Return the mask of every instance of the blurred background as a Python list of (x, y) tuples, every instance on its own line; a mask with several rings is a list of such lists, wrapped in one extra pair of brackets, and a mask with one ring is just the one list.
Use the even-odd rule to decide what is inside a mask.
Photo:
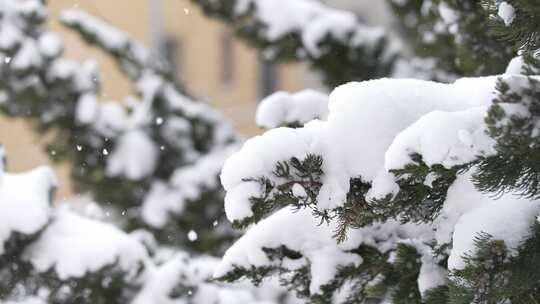
[[(105, 20), (161, 54), (167, 59), (191, 94), (212, 105), (219, 110), (230, 120), (242, 136), (249, 137), (260, 133), (254, 122), (257, 103), (262, 97), (279, 90), (294, 92), (306, 88), (322, 89), (318, 76), (302, 64), (275, 64), (234, 37), (232, 31), (223, 24), (205, 17), (199, 9), (187, 0), (49, 0), (49, 28), (60, 35), (65, 45), (65, 55), (70, 58), (80, 60), (94, 59), (100, 67), (103, 88), (101, 99), (121, 102), (133, 92), (129, 83), (111, 60), (95, 49), (89, 47), (75, 35), (57, 22), (62, 11), (70, 8), (79, 8)], [(0, 116), (0, 141), (8, 151), (8, 170), (14, 172), (24, 171), (40, 165), (47, 164), (54, 166), (61, 186), (58, 190), (59, 199), (70, 197), (71, 191), (68, 165), (51, 164), (36, 134), (32, 132), (26, 122)], [(325, 0), (326, 4), (355, 11), (367, 24), (390, 26), (392, 21), (383, 1), (371, 0)]]

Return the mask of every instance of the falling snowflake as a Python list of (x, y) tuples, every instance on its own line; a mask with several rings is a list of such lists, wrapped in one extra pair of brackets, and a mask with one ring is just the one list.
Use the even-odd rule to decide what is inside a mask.
[(190, 230), (187, 235), (189, 241), (193, 242), (197, 240), (198, 239), (198, 235), (194, 230)]

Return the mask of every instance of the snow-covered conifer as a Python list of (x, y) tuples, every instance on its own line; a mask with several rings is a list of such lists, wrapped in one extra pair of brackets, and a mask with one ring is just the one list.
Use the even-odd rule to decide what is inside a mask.
[(306, 61), (313, 69), (321, 74), (325, 84), (330, 88), (351, 80), (364, 80), (386, 76), (391, 72), (397, 53), (396, 46), (386, 32), (381, 28), (366, 25), (352, 12), (333, 8), (316, 0), (279, 1), (275, 0), (230, 0), (224, 1), (202, 0), (192, 0), (210, 16), (218, 18), (230, 24), (240, 36), (262, 50), (262, 55), (270, 59), (283, 61), (296, 60)]
[[(489, 77), (460, 78), (448, 84), (412, 79), (382, 79), (344, 84), (333, 90), (328, 99), (328, 112), (323, 115), (301, 111), (313, 121), (305, 123), (295, 111), (301, 107), (294, 96), (281, 93), (270, 96), (260, 105), (258, 123), (265, 127), (291, 126), (296, 128), (276, 128), (250, 140), (226, 161), (221, 178), (226, 191), (225, 206), (228, 219), (236, 226), (247, 228), (247, 232), (226, 253), (215, 274), (221, 280), (232, 281), (247, 277), (257, 284), (266, 276), (278, 276), (284, 285), (312, 303), (533, 303), (540, 295), (535, 265), (540, 261), (538, 239), (540, 207), (538, 187), (538, 102), (540, 95), (535, 28), (524, 25), (525, 15), (532, 21), (538, 15), (530, 1), (487, 1), (476, 3), (460, 1), (392, 1), (398, 11), (412, 10), (412, 18), (402, 16), (404, 21), (423, 16), (416, 24), (430, 24), (425, 29), (438, 30), (436, 24), (443, 25), (435, 38), (444, 40), (453, 48), (427, 54), (451, 65), (441, 68), (455, 76), (500, 73)], [(482, 25), (497, 22), (515, 36)], [(506, 68), (510, 56), (519, 50), (511, 45), (517, 41), (521, 56), (514, 58)], [(320, 99), (312, 97), (312, 103), (318, 107)]]
[(225, 158), (235, 150), (238, 140), (231, 127), (220, 115), (205, 104), (192, 99), (171, 75), (171, 71), (141, 45), (110, 25), (81, 11), (68, 11), (63, 16), (63, 22), (80, 33), (87, 40), (113, 56), (135, 86), (137, 98), (124, 103), (99, 101), (99, 75), (94, 62), (79, 63), (62, 57), (62, 43), (55, 34), (45, 31), (42, 25), (48, 15), (43, 0), (6, 0), (0, 2), (1, 106), (5, 114), (29, 119), (38, 132), (47, 133), (48, 153), (58, 160), (71, 162), (76, 191), (87, 194), (104, 208), (104, 218), (94, 219), (65, 207), (53, 207), (51, 192), (55, 185), (51, 169), (38, 169), (28, 173), (13, 175), (2, 171), (0, 182), (0, 241), (0, 301), (8, 303), (183, 303), (206, 304), (210, 302), (226, 304), (242, 298), (244, 303), (287, 303), (282, 290), (269, 283), (263, 290), (247, 286), (233, 286), (211, 281), (211, 275), (219, 260), (212, 255), (221, 252), (234, 235), (223, 219), (222, 191), (217, 177)]
[[(217, 227), (224, 233), (216, 238), (214, 222), (222, 223), (222, 194), (217, 177), (225, 156), (234, 150), (238, 140), (231, 127), (222, 116), (207, 105), (188, 96), (166, 65), (144, 47), (123, 32), (98, 19), (78, 10), (65, 11), (61, 20), (91, 43), (115, 58), (120, 68), (134, 84), (137, 98), (123, 103), (99, 100), (99, 75), (95, 63), (89, 61), (82, 64), (62, 57), (62, 44), (58, 37), (42, 29), (42, 23), (46, 17), (46, 8), (39, 0), (26, 0), (21, 3), (17, 1), (2, 1), (1, 35), (6, 41), (0, 44), (2, 59), (0, 72), (5, 81), (0, 86), (4, 100), (2, 108), (8, 115), (29, 118), (39, 132), (51, 134), (47, 150), (57, 160), (69, 160), (73, 165), (72, 174), (77, 192), (90, 192), (98, 202), (109, 205), (123, 219), (125, 227), (131, 230), (143, 226), (153, 231), (160, 242), (171, 244), (189, 244), (194, 250), (219, 252), (223, 247), (220, 240), (227, 241), (233, 236), (225, 227)], [(187, 236), (190, 230), (197, 231), (198, 242), (189, 242)], [(157, 203), (154, 197), (157, 192), (168, 199)], [(206, 174), (197, 174), (195, 170), (204, 170)]]

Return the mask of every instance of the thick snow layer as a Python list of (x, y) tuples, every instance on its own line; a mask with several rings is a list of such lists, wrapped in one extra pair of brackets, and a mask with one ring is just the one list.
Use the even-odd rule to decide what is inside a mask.
[(506, 26), (510, 26), (515, 18), (515, 10), (513, 6), (507, 2), (505, 1), (504, 1), (499, 4), (498, 11), (498, 16), (502, 19)]
[[(391, 80), (385, 79), (341, 86), (330, 95), (329, 113), (326, 121), (315, 120), (298, 129), (282, 128), (274, 129), (247, 141), (241, 150), (233, 155), (226, 161), (221, 178), (226, 191), (225, 210), (230, 221), (240, 220), (253, 215), (249, 199), (266, 194), (259, 184), (246, 179), (265, 176), (277, 184), (286, 182), (272, 174), (277, 162), (295, 157), (301, 159), (310, 154), (320, 155), (324, 158), (322, 184), (316, 203), (318, 208), (333, 208), (345, 201), (350, 178), (357, 177), (373, 184), (367, 198), (382, 197), (400, 191), (397, 181), (391, 170), (403, 168), (412, 162), (411, 154), (419, 154), (428, 166), (439, 164), (447, 168), (471, 163), (481, 156), (489, 156), (495, 153), (493, 140), (486, 134), (485, 115), (496, 95), (495, 85), (501, 77), (516, 90), (525, 88), (528, 77), (506, 74), (501, 76), (462, 79), (448, 85), (416, 80)], [(473, 165), (468, 171), (459, 173), (448, 191), (440, 213), (432, 223), (418, 226), (410, 224), (402, 225), (389, 221), (379, 226), (350, 229), (346, 243), (337, 245), (333, 237), (335, 223), (321, 225), (308, 208), (295, 213), (286, 208), (269, 216), (250, 228), (247, 233), (228, 250), (215, 274), (218, 278), (239, 267), (276, 266), (280, 261), (269, 259), (263, 249), (283, 246), (299, 252), (303, 258), (295, 261), (286, 260), (280, 266), (290, 270), (295, 269), (309, 261), (312, 281), (310, 292), (315, 293), (335, 276), (338, 266), (362, 263), (362, 257), (349, 254), (346, 250), (364, 243), (374, 246), (384, 252), (400, 242), (414, 245), (422, 255), (418, 285), (423, 295), (429, 289), (446, 283), (448, 270), (464, 268), (463, 256), (475, 252), (475, 238), (481, 233), (487, 233), (497, 240), (503, 240), (514, 255), (516, 249), (527, 236), (540, 211), (540, 203), (509, 194), (496, 197), (477, 190), (471, 180), (476, 169)], [(429, 241), (451, 247), (448, 269), (441, 268), (429, 249), (424, 244)], [(530, 115), (521, 105), (501, 104), (505, 111), (524, 118)], [(291, 189), (296, 197), (305, 196), (305, 189), (295, 184)], [(429, 173), (424, 182), (425, 186), (432, 187), (437, 173)]]
[(488, 107), (479, 107), (466, 110), (453, 112), (434, 111), (425, 115), (410, 126), (397, 135), (385, 154), (385, 170), (400, 169), (412, 162), (411, 154), (420, 154), (427, 165), (441, 164), (447, 168), (470, 162), (480, 155), (486, 155), (495, 153), (493, 146), (494, 142), (486, 133), (484, 120)]
[[(437, 160), (446, 161), (437, 145), (417, 144), (422, 137), (430, 136), (425, 132), (413, 132), (416, 127), (401, 136), (401, 142), (391, 154), (401, 158), (385, 157), (386, 152), (398, 135), (425, 115), (434, 111), (451, 112), (486, 106), (490, 104), (494, 96), (494, 89), (497, 76), (484, 78), (465, 78), (450, 84), (443, 84), (425, 81), (404, 79), (385, 79), (347, 84), (337, 88), (330, 96), (328, 121), (314, 121), (299, 129), (280, 128), (271, 130), (246, 142), (241, 150), (229, 158), (226, 162), (221, 175), (222, 184), (227, 192), (225, 206), (228, 218), (233, 221), (242, 219), (251, 215), (250, 197), (260, 195), (260, 190), (255, 183), (245, 182), (246, 178), (265, 176), (279, 182), (272, 174), (277, 162), (295, 157), (302, 159), (309, 153), (323, 156), (323, 184), (318, 196), (318, 207), (322, 209), (336, 208), (344, 203), (349, 187), (349, 178), (361, 176), (363, 180), (370, 182), (384, 170), (385, 162), (402, 164), (407, 151), (401, 151), (397, 147), (407, 149), (414, 148), (433, 156), (433, 161)], [(480, 110), (473, 110), (479, 112), (475, 114), (444, 114), (448, 122), (437, 129), (442, 134), (453, 134), (454, 144), (447, 145), (447, 149), (452, 149), (457, 153), (462, 150), (468, 154), (458, 156), (464, 160), (470, 158), (470, 154), (485, 149), (487, 145), (482, 140), (477, 143), (475, 136), (480, 134), (478, 120), (481, 115)], [(433, 124), (433, 118), (428, 116), (423, 124)], [(454, 120), (461, 123), (460, 127), (454, 127)]]
[(362, 257), (346, 251), (358, 247), (361, 243), (377, 247), (383, 252), (393, 249), (396, 244), (397, 235), (418, 238), (422, 238), (426, 232), (425, 227), (410, 225), (399, 226), (397, 223), (391, 222), (381, 225), (359, 229), (351, 230), (348, 239), (339, 245), (333, 237), (337, 228), (333, 225), (320, 224), (319, 220), (314, 218), (310, 210), (304, 209), (297, 211), (288, 208), (284, 208), (254, 226), (226, 252), (221, 263), (214, 273), (214, 277), (220, 277), (237, 267), (244, 267), (279, 266), (281, 261), (270, 260), (262, 248), (279, 248), (283, 246), (302, 254), (303, 258), (299, 261), (285, 259), (284, 266), (288, 268), (296, 268), (309, 262), (311, 279), (310, 293), (319, 293), (321, 286), (328, 283), (335, 275), (339, 266), (358, 265), (362, 264)]
[(138, 129), (132, 129), (123, 134), (119, 137), (115, 146), (107, 161), (107, 166), (106, 171), (109, 176), (117, 176), (121, 175), (132, 180), (141, 180), (154, 172), (158, 159), (158, 148), (154, 142), (150, 139), (146, 133)]
[(252, 266), (258, 267), (280, 262), (270, 260), (262, 249), (267, 248), (278, 248), (283, 245), (292, 250), (300, 252), (312, 263), (312, 280), (310, 288), (311, 292), (317, 292), (319, 287), (331, 280), (337, 271), (336, 267), (350, 264), (359, 265), (362, 261), (361, 257), (340, 250), (332, 236), (334, 232), (331, 228), (325, 225), (320, 225), (313, 217), (309, 210), (302, 210), (296, 213), (287, 208), (278, 212), (255, 226), (226, 252), (222, 262), (214, 274), (217, 278), (223, 276), (234, 267), (244, 267), (248, 268)]
[(465, 265), (462, 257), (467, 254), (474, 254), (474, 241), (480, 232), (487, 233), (493, 237), (493, 240), (503, 240), (509, 249), (511, 254), (516, 254), (516, 249), (529, 234), (532, 226), (540, 210), (540, 202), (532, 202), (528, 200), (518, 198), (510, 193), (496, 200), (464, 215), (458, 222), (453, 236), (453, 247), (448, 262), (449, 269), (462, 269)]
[(110, 224), (82, 217), (65, 208), (61, 208), (56, 211), (53, 221), (42, 234), (39, 239), (30, 246), (25, 254), (26, 258), (31, 261), (38, 271), (46, 271), (53, 268), (61, 279), (67, 279), (73, 277), (83, 277), (86, 273), (97, 271), (106, 266), (118, 263), (119, 269), (129, 272), (137, 270), (137, 266), (146, 258), (146, 250), (142, 244), (117, 228)]
[(258, 126), (268, 129), (295, 123), (303, 125), (312, 120), (317, 119), (326, 120), (328, 113), (328, 96), (313, 90), (305, 90), (292, 94), (285, 92), (277, 92), (263, 99), (257, 109), (256, 118), (256, 122)]
[(338, 40), (345, 41), (350, 38), (353, 45), (371, 44), (383, 37), (384, 31), (378, 28), (365, 26), (361, 24), (355, 14), (349, 11), (335, 9), (314, 0), (297, 0), (293, 1), (283, 0), (237, 0), (235, 8), (235, 14), (240, 15), (247, 13), (249, 9), (253, 7), (255, 16), (265, 27), (264, 35), (268, 40), (273, 41), (278, 40), (293, 32), (297, 32), (300, 36), (304, 45), (304, 49), (308, 51), (312, 56), (319, 56), (322, 51), (319, 44), (325, 37), (330, 36)]
[(56, 186), (56, 180), (54, 174), (50, 168), (46, 167), (41, 167), (25, 173), (13, 174), (4, 172), (0, 173), (0, 255), (4, 250), (4, 244), (13, 232), (28, 234), (34, 234), (44, 228), (50, 217), (51, 209), (50, 209), (53, 190)]

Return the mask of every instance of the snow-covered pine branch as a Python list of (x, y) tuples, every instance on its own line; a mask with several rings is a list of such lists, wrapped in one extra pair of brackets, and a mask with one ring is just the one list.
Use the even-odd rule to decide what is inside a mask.
[(171, 71), (169, 66), (159, 56), (155, 56), (145, 47), (140, 43), (130, 38), (127, 34), (105, 22), (83, 11), (76, 9), (70, 9), (62, 12), (61, 20), (63, 24), (75, 30), (86, 40), (100, 47), (113, 55), (114, 59), (118, 61), (120, 66), (126, 74), (134, 80), (142, 76), (145, 70), (150, 70), (169, 80), (174, 80), (174, 71)]
[[(311, 211), (307, 209), (294, 210), (286, 207), (251, 227), (246, 234), (228, 250), (214, 275), (221, 280), (234, 281), (245, 276), (257, 284), (265, 277), (274, 275), (278, 276), (283, 284), (308, 302), (325, 303), (362, 303), (389, 295), (397, 295), (411, 292), (411, 287), (401, 283), (411, 278), (410, 284), (415, 285), (418, 278), (426, 289), (444, 284), (446, 271), (437, 265), (430, 253), (430, 248), (422, 243), (429, 240), (430, 230), (429, 226), (402, 225), (394, 221), (362, 228), (354, 231), (346, 241), (338, 244), (334, 238), (337, 227), (333, 223), (327, 225), (314, 218)], [(416, 260), (421, 258), (427, 264), (421, 265), (431, 270), (427, 274)], [(401, 282), (396, 281), (392, 282), (391, 276), (400, 276)], [(420, 293), (416, 292), (413, 298), (420, 302)], [(434, 278), (433, 272), (439, 276)], [(404, 266), (410, 264), (410, 268)]]
[(103, 303), (108, 296), (111, 301), (122, 301), (126, 298), (130, 279), (137, 271), (146, 255), (146, 249), (134, 239), (111, 225), (82, 217), (64, 208), (52, 208), (53, 192), (56, 186), (56, 180), (50, 168), (41, 167), (24, 173), (13, 174), (6, 172), (2, 169), (0, 181), (0, 213), (2, 218), (0, 226), (0, 272), (2, 279), (0, 285), (0, 297), (2, 301), (21, 300), (30, 297), (40, 298), (46, 303), (58, 303), (70, 299), (83, 303)]
[[(232, 220), (246, 220), (256, 215), (252, 207), (255, 198), (270, 200), (280, 193), (267, 188), (259, 188), (257, 181), (262, 177), (273, 187), (288, 186), (282, 191), (291, 190), (295, 183), (303, 187), (320, 186), (314, 202), (310, 198), (304, 204), (311, 205), (321, 212), (341, 207), (345, 204), (351, 178), (358, 178), (364, 183), (381, 182), (379, 187), (394, 190), (396, 186), (388, 175), (390, 170), (402, 169), (413, 160), (408, 156), (412, 153), (420, 153), (427, 165), (444, 164), (449, 168), (459, 163), (465, 163), (472, 160), (470, 155), (477, 151), (491, 151), (486, 147), (478, 147), (463, 143), (456, 133), (456, 140), (446, 141), (448, 148), (439, 148), (438, 142), (430, 146), (413, 145), (416, 151), (398, 141), (401, 132), (409, 132), (407, 128), (415, 123), (422, 123), (426, 114), (432, 115), (440, 111), (455, 113), (480, 107), (486, 108), (491, 102), (497, 77), (462, 79), (449, 85), (417, 80), (396, 80), (384, 79), (344, 85), (336, 89), (330, 96), (328, 117), (326, 121), (313, 121), (298, 129), (282, 128), (271, 130), (262, 136), (248, 140), (240, 151), (227, 160), (221, 176), (223, 185), (227, 191), (226, 202), (227, 216)], [(471, 134), (475, 133), (477, 124), (468, 123), (467, 116), (459, 126)], [(443, 135), (449, 128), (455, 129), (457, 120), (448, 115), (452, 122), (438, 128)], [(423, 127), (410, 134), (406, 139), (421, 137), (428, 128)], [(321, 162), (308, 161), (310, 155), (320, 156)], [(324, 174), (303, 179), (320, 169)], [(447, 154), (454, 145), (458, 146), (455, 153)], [(397, 144), (401, 145), (396, 152), (389, 153)], [(275, 150), (263, 147), (281, 147)], [(438, 129), (431, 127), (430, 133)]]
[(128, 234), (109, 223), (77, 213), (70, 208), (70, 202), (64, 202), (63, 206), (53, 207), (52, 201), (56, 180), (51, 168), (41, 167), (30, 171), (16, 174), (0, 171), (0, 300), (4, 303), (67, 303), (96, 304), (125, 303), (144, 304), (149, 303), (164, 304), (188, 301), (195, 304), (232, 304), (239, 299), (244, 303), (294, 303), (278, 301), (284, 295), (275, 283), (268, 282), (262, 290), (243, 284), (227, 285), (209, 281), (219, 262), (217, 258), (205, 255), (194, 257), (187, 253), (173, 248), (155, 246), (150, 235), (140, 232)]
[[(481, 1), (425, 0), (387, 0), (399, 24), (399, 30), (404, 41), (413, 51), (413, 56), (423, 59), (424, 65), (417, 68), (414, 62), (412, 67), (421, 71), (420, 75), (427, 74), (430, 78), (446, 82), (451, 79), (468, 76), (483, 76), (503, 73), (508, 61), (515, 55), (515, 51), (508, 42), (502, 41), (492, 28), (486, 26), (487, 20), (492, 13), (485, 9), (484, 2), (499, 2), (503, 1)], [(431, 67), (425, 72), (425, 64)]]
[(325, 84), (330, 88), (352, 80), (363, 80), (382, 77), (389, 74), (397, 54), (396, 46), (392, 42), (392, 40), (382, 28), (367, 26), (352, 12), (336, 9), (315, 0), (280, 1), (274, 0), (232, 0), (224, 1), (202, 0), (192, 0), (195, 4), (201, 6), (205, 13), (231, 24), (239, 35), (261, 49), (265, 58), (281, 60), (304, 60), (315, 70), (321, 73)]
[(514, 44), (515, 48), (520, 50), (537, 52), (540, 48), (540, 42), (538, 26), (540, 23), (538, 4), (532, 0), (512, 0), (504, 1), (484, 0), (482, 3), (485, 9), (489, 14), (490, 20), (490, 24), (493, 28), (494, 33), (499, 37)]
[[(129, 235), (109, 223), (87, 218), (64, 208), (52, 208), (49, 193), (52, 183), (11, 185), (11, 174), (2, 174), (0, 197), (0, 214), (8, 217), (2, 223), (7, 225), (0, 234), (6, 238), (6, 254), (1, 256), (1, 301), (9, 303), (132, 303), (167, 303), (187, 301), (198, 304), (212, 302), (226, 304), (239, 299), (246, 303), (286, 303), (281, 290), (271, 286), (256, 290), (247, 286), (229, 286), (209, 281), (218, 259), (211, 257), (194, 257), (174, 247), (166, 248), (163, 244), (181, 244), (193, 251), (219, 252), (233, 235), (220, 220), (222, 213), (222, 196), (217, 177), (223, 161), (235, 148), (237, 139), (229, 125), (209, 107), (186, 96), (178, 85), (146, 57), (148, 53), (124, 34), (81, 12), (71, 12), (70, 23), (89, 37), (110, 37), (110, 41), (96, 40), (98, 46), (118, 57), (118, 62), (136, 84), (140, 99), (125, 106), (119, 103), (98, 101), (99, 79), (95, 63), (82, 64), (61, 58), (62, 46), (56, 35), (41, 30), (46, 13), (42, 1), (25, 0), (23, 5), (18, 1), (2, 1), (1, 30), (11, 31), (0, 36), (12, 39), (9, 44), (1, 44), (2, 62), (0, 71), (5, 80), (0, 86), (4, 96), (2, 107), (8, 115), (31, 118), (41, 132), (54, 131), (48, 149), (55, 157), (72, 161), (77, 191), (89, 191), (100, 202), (106, 202), (130, 228), (149, 228), (154, 234), (138, 229)], [(168, 204), (147, 204), (157, 185), (167, 190)], [(40, 198), (20, 187), (39, 190), (41, 184), (45, 185)], [(195, 229), (196, 241), (188, 234), (188, 229)]]
[[(538, 103), (540, 91), (535, 23), (540, 13), (534, 1), (396, 1), (392, 2), (412, 40), (419, 57), (434, 57), (435, 66), (455, 76), (501, 73), (516, 50), (511, 44), (516, 42), (523, 56), (513, 59), (503, 75), (480, 78), (463, 78), (449, 84), (409, 80), (380, 80), (347, 84), (337, 88), (330, 96), (328, 118), (297, 124), (281, 106), (289, 104), (293, 114), (297, 106), (294, 96), (281, 93), (268, 98), (257, 113), (268, 127), (290, 124), (298, 129), (278, 128), (247, 141), (242, 149), (227, 160), (221, 178), (227, 191), (225, 206), (228, 218), (234, 225), (248, 228), (247, 233), (228, 250), (215, 276), (230, 282), (246, 277), (257, 283), (264, 277), (278, 275), (282, 283), (310, 302), (335, 303), (527, 303), (540, 297), (537, 274), (533, 267), (540, 261), (539, 185)], [(489, 17), (493, 23), (489, 30), (484, 26)]]
[[(61, 57), (62, 45), (56, 35), (41, 30), (47, 11), (41, 1), (25, 0), (23, 5), (10, 1), (3, 1), (0, 34), (6, 41), (0, 41), (1, 64), (0, 72), (5, 81), (0, 86), (5, 98), (1, 108), (7, 115), (30, 118), (39, 132), (51, 132), (48, 151), (55, 158), (70, 161), (77, 191), (90, 191), (97, 201), (111, 204), (121, 213), (128, 226), (135, 227), (142, 225), (151, 227), (161, 242), (190, 244), (200, 250), (216, 250), (222, 246), (212, 234), (212, 222), (219, 221), (223, 213), (220, 203), (223, 193), (217, 182), (220, 166), (227, 155), (224, 151), (233, 151), (238, 140), (228, 122), (218, 113), (205, 104), (187, 96), (182, 88), (158, 60), (140, 44), (121, 31), (81, 11), (71, 10), (64, 14), (64, 22), (116, 59), (119, 65), (134, 83), (138, 98), (124, 103), (99, 101), (99, 77), (96, 65), (90, 61), (81, 64)], [(150, 222), (137, 211), (158, 187), (163, 184), (170, 195), (167, 206), (154, 213), (162, 213), (160, 226)], [(184, 174), (183, 178), (172, 181), (174, 173), (185, 166), (192, 171), (202, 167), (204, 174)], [(194, 228), (198, 229), (199, 242), (188, 242), (187, 233)], [(187, 222), (179, 218), (182, 212), (189, 213), (190, 220), (199, 218), (201, 222)], [(231, 233), (223, 233), (224, 241), (231, 238)], [(201, 212), (211, 218), (193, 216)], [(214, 165), (206, 165), (211, 158)]]
[[(464, 76), (481, 76), (503, 73), (506, 63), (515, 53), (511, 46), (497, 39), (499, 35), (485, 29), (486, 18), (492, 13), (485, 5), (494, 1), (478, 1), (474, 2), (442, 0), (386, 0), (397, 21), (386, 28), (371, 27), (355, 20), (353, 12), (333, 8), (316, 0), (288, 1), (258, 0), (229, 0), (225, 1), (191, 0), (209, 16), (217, 18), (234, 27), (239, 36), (262, 51), (264, 55), (279, 61), (298, 60), (306, 62), (317, 72), (321, 74), (328, 89), (350, 81), (366, 80), (388, 76), (397, 77), (410, 77), (448, 82)], [(523, 14), (523, 35), (516, 35), (517, 39), (524, 36), (534, 39), (534, 32), (527, 30), (528, 20), (534, 20), (534, 6), (528, 5), (529, 14)], [(492, 5), (498, 7), (499, 1)]]
[[(330, 94), (328, 119), (312, 121), (297, 129), (277, 128), (247, 141), (241, 150), (230, 157), (225, 164), (221, 178), (226, 191), (225, 206), (227, 216), (236, 226), (245, 227), (255, 224), (226, 254), (215, 276), (228, 281), (247, 276), (256, 282), (266, 275), (281, 274), (285, 285), (311, 300), (326, 303), (363, 303), (373, 297), (376, 303), (399, 303), (402, 289), (387, 279), (408, 258), (411, 266), (409, 279), (400, 278), (398, 284), (410, 279), (417, 283), (408, 286), (408, 292), (420, 302), (435, 299), (471, 299), (447, 290), (464, 290), (473, 296), (493, 292), (494, 286), (484, 286), (486, 290), (475, 290), (465, 283), (483, 284), (470, 270), (479, 268), (478, 259), (495, 259), (502, 254), (507, 258), (501, 267), (513, 267), (514, 275), (530, 274), (517, 262), (537, 258), (536, 253), (531, 257), (527, 251), (535, 244), (537, 220), (540, 210), (537, 188), (537, 114), (535, 99), (540, 93), (537, 76), (508, 74), (492, 77), (460, 79), (450, 85), (417, 80), (397, 80), (385, 79), (342, 85)], [(390, 257), (400, 252), (400, 245), (412, 246), (411, 253), (403, 260)], [(503, 244), (495, 254), (486, 255), (486, 248), (493, 248), (493, 242)], [(276, 121), (282, 121), (282, 112), (274, 111)]]

